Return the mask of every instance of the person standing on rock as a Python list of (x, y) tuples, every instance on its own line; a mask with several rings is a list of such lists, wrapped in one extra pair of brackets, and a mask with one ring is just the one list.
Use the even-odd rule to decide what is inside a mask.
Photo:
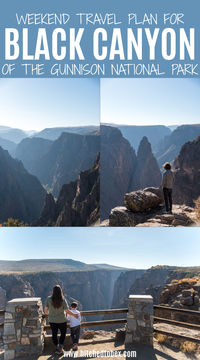
[(172, 214), (172, 191), (174, 180), (174, 174), (172, 170), (171, 169), (171, 164), (168, 162), (164, 164), (163, 167), (165, 170), (165, 172), (163, 174), (162, 181), (162, 185), (164, 197), (165, 202), (166, 212)]
[[(67, 302), (65, 298), (64, 297), (62, 289), (59, 285), (55, 285), (57, 286), (54, 286), (52, 295), (47, 298), (45, 305), (44, 311), (47, 316), (48, 314), (48, 318), (49, 322), (52, 332), (52, 340), (54, 344), (56, 347), (56, 353), (58, 354), (62, 354), (64, 353), (63, 346), (66, 334), (67, 328), (67, 319), (66, 314), (73, 316), (78, 319), (78, 315), (69, 310)], [(59, 340), (58, 339), (58, 331), (59, 329), (61, 334)]]

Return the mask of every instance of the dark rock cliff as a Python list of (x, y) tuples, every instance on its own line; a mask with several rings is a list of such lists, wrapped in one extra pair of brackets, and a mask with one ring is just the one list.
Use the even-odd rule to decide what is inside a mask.
[(62, 133), (59, 138), (54, 141), (46, 140), (48, 139), (34, 138), (26, 139), (21, 143), (16, 151), (18, 158), (23, 161), (25, 166), (26, 166), (31, 170), (32, 174), (37, 176), (41, 183), (47, 187), (55, 196), (58, 196), (60, 190), (63, 184), (76, 180), (80, 172), (90, 168), (94, 162), (100, 149), (100, 141), (98, 133), (91, 135), (84, 135), (69, 133)]
[(33, 225), (38, 226), (88, 226), (93, 224), (99, 220), (99, 200), (100, 186), (99, 163), (100, 159), (98, 154), (97, 160), (91, 169), (81, 172), (77, 180), (68, 184), (63, 185), (57, 201), (56, 202), (51, 194), (47, 194), (45, 204), (42, 212), (38, 220)]
[[(160, 266), (162, 267), (157, 266), (159, 267), (154, 267), (145, 271), (142, 275), (135, 280), (130, 287), (127, 293), (121, 301), (122, 308), (123, 307), (127, 307), (128, 303), (128, 296), (131, 295), (139, 295), (137, 294), (144, 295), (152, 295), (154, 300), (154, 303), (159, 303), (159, 296), (164, 285), (169, 274), (173, 269), (172, 267), (167, 267), (169, 266), (164, 267)], [(156, 287), (159, 292), (160, 293), (154, 291), (155, 287)]]
[(161, 174), (157, 161), (154, 156), (152, 152), (151, 145), (148, 140), (147, 137), (143, 137), (140, 143), (137, 154), (137, 163), (135, 171), (135, 173), (132, 184), (132, 190), (136, 190), (141, 189), (148, 187), (153, 187), (160, 186), (161, 182)]
[(82, 271), (60, 272), (43, 272), (13, 275), (13, 274), (6, 275), (0, 274), (0, 285), (6, 292), (8, 301), (13, 298), (31, 296), (42, 297), (43, 305), (47, 297), (51, 294), (53, 286), (56, 284), (60, 284), (62, 286), (65, 296), (68, 296), (78, 300), (82, 305), (84, 310), (101, 309), (109, 308), (111, 304), (111, 300), (113, 291), (113, 283), (120, 274), (121, 270), (96, 270), (92, 271)]
[(184, 204), (190, 206), (194, 206), (194, 202), (200, 195), (200, 155), (199, 157), (200, 151), (200, 136), (197, 139), (191, 142), (186, 143), (182, 148), (179, 154), (174, 162), (175, 174), (175, 181), (173, 189), (173, 198), (175, 203), (180, 204)]
[(0, 146), (0, 174), (1, 172), (0, 181), (0, 223), (5, 221), (9, 218), (17, 219), (29, 223), (37, 219), (40, 213), (43, 206), (46, 192), (45, 191), (36, 177), (28, 173), (21, 162), (12, 158), (5, 149), (4, 151)]
[(122, 307), (124, 299), (124, 297), (128, 292), (131, 286), (135, 281), (136, 279), (140, 278), (145, 271), (146, 270), (138, 270), (134, 269), (136, 270), (131, 270), (123, 272), (122, 272), (118, 278), (115, 283), (113, 297), (112, 304), (112, 308), (118, 308)]
[(127, 140), (123, 137), (120, 131), (116, 128), (108, 126), (101, 126), (101, 188), (100, 192), (101, 212), (101, 220), (108, 218), (110, 211), (112, 208), (123, 203), (124, 194), (129, 191), (136, 165), (136, 156), (134, 151)]

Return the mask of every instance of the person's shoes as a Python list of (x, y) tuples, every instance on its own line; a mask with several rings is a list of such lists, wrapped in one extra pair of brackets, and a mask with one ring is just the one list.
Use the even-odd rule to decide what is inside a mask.
[(77, 351), (78, 349), (78, 345), (77, 344), (73, 344), (73, 351)]
[(166, 210), (162, 213), (164, 214), (168, 214), (170, 212)]
[(64, 350), (62, 345), (58, 345), (56, 349), (56, 354), (60, 355), (63, 354), (64, 354)]
[(60, 352), (59, 345), (56, 346), (55, 354), (60, 354)]

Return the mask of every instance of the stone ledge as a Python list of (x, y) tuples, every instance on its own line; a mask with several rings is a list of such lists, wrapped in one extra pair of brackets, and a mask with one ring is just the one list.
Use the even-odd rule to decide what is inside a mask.
[(14, 305), (16, 303), (17, 305), (22, 304), (27, 304), (25, 303), (31, 304), (31, 303), (35, 304), (36, 303), (41, 303), (41, 298), (31, 297), (33, 298), (19, 298), (13, 299), (7, 302), (9, 303), (6, 304), (10, 305)]
[(148, 302), (153, 302), (153, 297), (149, 295), (129, 295), (129, 299), (132, 300), (141, 301), (139, 300), (143, 301)]

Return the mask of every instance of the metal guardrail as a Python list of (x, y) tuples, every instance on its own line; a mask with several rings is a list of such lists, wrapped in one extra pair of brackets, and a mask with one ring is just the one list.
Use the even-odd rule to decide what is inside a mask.
[(164, 306), (158, 305), (154, 305), (154, 310), (165, 310), (170, 312), (174, 312), (190, 315), (200, 316), (200, 311), (191, 310), (183, 309), (175, 308)]
[[(103, 326), (110, 325), (123, 324), (127, 323), (127, 319), (107, 319), (109, 320), (92, 321), (82, 322), (80, 326), (86, 328), (84, 327)], [(128, 313), (128, 308), (124, 308), (122, 309), (116, 309), (102, 310), (98, 310), (82, 311), (81, 314), (82, 318), (84, 316), (105, 315), (115, 314), (124, 313)], [(50, 325), (45, 325), (44, 328), (44, 330), (50, 330)], [(45, 318), (46, 316), (44, 315), (43, 317)], [(68, 327), (70, 327), (69, 325), (68, 323)]]

